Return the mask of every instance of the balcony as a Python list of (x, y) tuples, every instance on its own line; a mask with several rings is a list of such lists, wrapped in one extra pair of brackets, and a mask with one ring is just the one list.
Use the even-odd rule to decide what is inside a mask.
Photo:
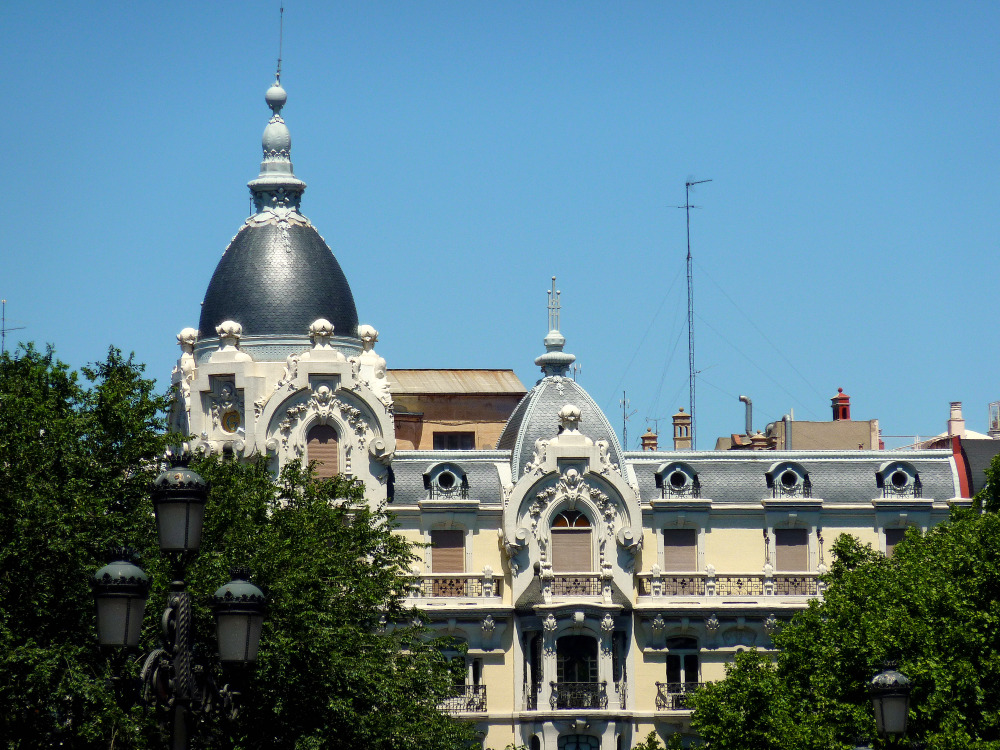
[(438, 706), (439, 710), (446, 714), (453, 715), (475, 712), (486, 712), (486, 685), (477, 685), (465, 684), (453, 686), (453, 694), (448, 697)]
[(603, 592), (603, 586), (599, 574), (554, 575), (549, 580), (552, 596), (601, 596)]
[(689, 695), (705, 684), (703, 683), (667, 683), (657, 682), (656, 710), (665, 711), (684, 711), (691, 710), (688, 701)]
[(594, 683), (586, 682), (550, 682), (551, 690), (550, 705), (553, 710), (590, 709), (604, 709), (608, 708), (607, 687), (607, 682)]
[(412, 577), (410, 584), (410, 597), (472, 597), (476, 598), (489, 597), (500, 597), (502, 580), (493, 576), (492, 571), (482, 573), (461, 573), (427, 574)]
[(816, 597), (822, 594), (822, 588), (817, 573), (757, 573), (718, 575), (713, 570), (703, 573), (661, 574), (656, 572), (636, 575), (636, 585), (639, 596), (751, 597), (784, 596), (801, 596)]

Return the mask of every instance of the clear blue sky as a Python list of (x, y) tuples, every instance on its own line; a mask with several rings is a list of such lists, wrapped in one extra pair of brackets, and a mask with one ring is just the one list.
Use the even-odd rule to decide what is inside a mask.
[[(645, 429), (645, 417), (667, 417), (687, 401), (684, 265), (684, 179), (713, 179), (694, 195), (693, 232), (700, 448), (744, 425), (739, 393), (753, 397), (758, 428), (793, 408), (797, 419), (829, 419), (829, 399), (840, 385), (852, 396), (855, 418), (879, 418), (887, 435), (942, 432), (951, 400), (963, 400), (969, 428), (985, 431), (987, 402), (1000, 399), (995, 322), (1000, 212), (1000, 4), (993, 2), (850, 3), (510, 2), (333, 3), (286, 0), (284, 74), (296, 174), (309, 184), (302, 207), (334, 250), (352, 285), (361, 319), (382, 331), (379, 349), (391, 367), (512, 367), (530, 387), (545, 330), (545, 292), (554, 273), (563, 292), (563, 330), (583, 369), (578, 378), (619, 426), (621, 390), (632, 400), (629, 444)], [(133, 351), (165, 387), (177, 352), (175, 332), (198, 323), (200, 301), (220, 255), (248, 212), (247, 181), (256, 176), (277, 47), (278, 1), (8, 4), (0, 30), (7, 113), (0, 295), (8, 300), (8, 325), (27, 326), (7, 338), (49, 342), (74, 367), (101, 357), (110, 344)]]

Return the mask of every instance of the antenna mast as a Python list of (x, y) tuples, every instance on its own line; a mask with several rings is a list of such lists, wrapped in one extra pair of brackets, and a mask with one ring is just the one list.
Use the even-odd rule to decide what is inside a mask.
[(2, 312), (0, 312), (0, 354), (5, 353), (5, 344), (6, 334), (8, 331), (23, 330), (26, 326), (6, 327), (6, 299), (1, 299), (0, 303), (2, 303)]
[(276, 79), (280, 84), (283, 42), (283, 14), (284, 10), (282, 1), (280, 6), (279, 15), (279, 53), (277, 61), (276, 75)]
[(685, 201), (687, 240), (687, 255), (686, 259), (687, 279), (688, 325), (689, 360), (689, 408), (691, 416), (691, 427), (692, 449), (697, 450), (696, 437), (696, 420), (695, 416), (696, 394), (695, 377), (696, 379), (695, 362), (693, 286), (693, 270), (690, 233), (690, 208), (699, 208), (690, 204), (690, 189), (695, 185), (711, 182), (711, 179), (694, 181), (690, 180), (685, 182)]
[(619, 403), (622, 408), (623, 414), (623, 450), (628, 450), (627, 435), (627, 422), (636, 412), (636, 410), (629, 412), (630, 401), (626, 396), (626, 391), (623, 390), (623, 396)]

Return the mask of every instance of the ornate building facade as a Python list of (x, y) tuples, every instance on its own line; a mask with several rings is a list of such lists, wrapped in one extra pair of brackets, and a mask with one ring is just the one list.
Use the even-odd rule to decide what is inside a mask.
[[(632, 747), (648, 733), (690, 735), (686, 695), (701, 683), (723, 677), (723, 667), (739, 649), (770, 647), (775, 628), (818, 595), (834, 538), (848, 532), (888, 554), (910, 525), (925, 530), (947, 517), (951, 505), (968, 503), (959, 456), (949, 450), (705, 451), (623, 451), (608, 420), (585, 390), (567, 374), (574, 360), (559, 329), (559, 292), (551, 291), (545, 352), (535, 360), (543, 375), (510, 412), (494, 448), (397, 449), (394, 401), (385, 362), (375, 351), (379, 332), (359, 322), (350, 286), (328, 246), (299, 208), (305, 184), (292, 173), (289, 132), (281, 116), (287, 95), (277, 81), (265, 94), (272, 114), (264, 132), (261, 174), (249, 184), (256, 209), (230, 243), (208, 286), (198, 327), (180, 331), (173, 428), (192, 436), (191, 450), (267, 458), (275, 470), (296, 457), (319, 462), (322, 475), (340, 472), (364, 480), (369, 501), (389, 503), (406, 538), (428, 544), (413, 575), (410, 602), (430, 614), (434, 628), (465, 642), (466, 678), (442, 708), (479, 726), (489, 748), (520, 742), (533, 750), (618, 750)], [(507, 398), (518, 389), (509, 383), (501, 389)]]

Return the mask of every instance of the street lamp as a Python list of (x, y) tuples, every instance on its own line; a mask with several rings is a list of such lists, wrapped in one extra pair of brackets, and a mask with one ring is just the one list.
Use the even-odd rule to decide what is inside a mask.
[(877, 732), (883, 737), (902, 735), (906, 733), (909, 704), (909, 698), (912, 687), (910, 680), (904, 675), (893, 669), (888, 669), (872, 678), (869, 688), (869, 692), (875, 713)]
[[(265, 598), (244, 569), (233, 571), (233, 580), (221, 587), (213, 598), (220, 658), (227, 680), (220, 688), (206, 667), (195, 663), (192, 640), (193, 616), (191, 598), (184, 579), (186, 566), (200, 547), (209, 485), (195, 472), (187, 467), (185, 459), (173, 459), (172, 466), (156, 477), (151, 488), (160, 549), (171, 558), (174, 573), (162, 622), (164, 647), (145, 655), (138, 684), (116, 677), (113, 681), (122, 701), (131, 701), (141, 686), (144, 700), (168, 716), (172, 750), (188, 748), (190, 716), (218, 712), (235, 719), (241, 679), (256, 659), (265, 608)], [(149, 591), (149, 578), (123, 550), (114, 552), (115, 560), (97, 572), (94, 583), (100, 645), (119, 648), (113, 667), (117, 673), (127, 651), (137, 649), (146, 599)]]

